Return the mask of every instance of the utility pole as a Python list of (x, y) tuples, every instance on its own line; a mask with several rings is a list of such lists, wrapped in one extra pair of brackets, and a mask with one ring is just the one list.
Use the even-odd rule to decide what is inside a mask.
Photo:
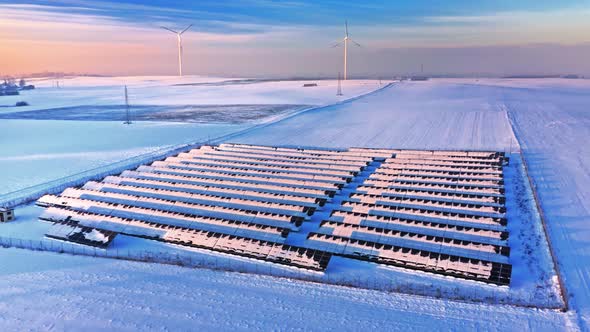
[(343, 94), (342, 95), (341, 80), (341, 74), (339, 71), (338, 76), (338, 81), (337, 92), (337, 96), (342, 96)]
[(124, 91), (125, 100), (126, 112), (126, 121), (123, 123), (128, 125), (131, 124), (130, 115), (129, 105), (128, 96), (128, 90), (126, 85), (125, 84)]

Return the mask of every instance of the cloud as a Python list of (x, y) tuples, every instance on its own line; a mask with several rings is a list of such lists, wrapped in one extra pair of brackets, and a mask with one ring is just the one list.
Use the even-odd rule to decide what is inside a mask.
[[(340, 69), (341, 50), (328, 47), (345, 36), (343, 23), (332, 24), (301, 20), (294, 23), (276, 18), (272, 21), (253, 18), (252, 12), (264, 7), (271, 12), (292, 13), (309, 12), (309, 15), (334, 15), (325, 6), (316, 11), (318, 4), (307, 2), (277, 2), (269, 0), (249, 0), (245, 3), (215, 2), (211, 12), (206, 8), (163, 8), (145, 5), (87, 0), (56, 0), (51, 5), (23, 4), (0, 4), (0, 70), (14, 73), (47, 70), (57, 70), (115, 74), (164, 73), (174, 72), (174, 63), (169, 59), (175, 59), (176, 41), (173, 35), (161, 29), (162, 24), (174, 29), (183, 29), (189, 22), (197, 24), (184, 37), (185, 56), (196, 61), (187, 61), (187, 69), (202, 72), (214, 70), (220, 73), (274, 73), (296, 69), (308, 73), (333, 73)], [(414, 53), (448, 54), (443, 51), (436, 53), (435, 49), (456, 49), (456, 58), (460, 58), (461, 52), (470, 53), (470, 48), (484, 46), (511, 46), (513, 51), (522, 45), (552, 43), (552, 48), (542, 48), (544, 54), (555, 55), (554, 49), (563, 44), (573, 45), (590, 41), (590, 19), (590, 10), (585, 7), (541, 12), (528, 11), (511, 11), (472, 15), (432, 15), (418, 16), (405, 20), (368, 22), (360, 20), (350, 25), (351, 36), (364, 47), (351, 49), (351, 61), (368, 68), (366, 72), (377, 72), (376, 66), (381, 66), (384, 72), (389, 69), (388, 58), (394, 59), (405, 54), (400, 49), (423, 49)], [(358, 6), (383, 13), (383, 4), (368, 4)], [(452, 68), (460, 68), (450, 56), (443, 59)], [(240, 12), (241, 5), (255, 8), (245, 13)], [(466, 57), (471, 63), (477, 63), (477, 57)], [(484, 48), (479, 54), (490, 52), (495, 48)], [(267, 11), (258, 16), (272, 16)], [(400, 66), (407, 66), (412, 61), (405, 61)], [(384, 53), (389, 56), (375, 56)]]
[[(24, 40), (32, 42), (78, 42), (83, 44), (108, 42), (113, 43), (149, 43), (170, 37), (159, 27), (165, 25), (175, 28), (178, 24), (172, 23), (164, 17), (160, 20), (148, 24), (137, 22), (125, 22), (107, 15), (103, 15), (101, 10), (75, 6), (77, 13), (66, 13), (54, 7), (35, 5), (0, 5), (0, 38), (5, 41)], [(258, 39), (267, 40), (275, 38), (280, 39), (289, 31), (283, 28), (266, 25), (218, 21), (207, 21), (206, 24), (216, 27), (223, 32), (214, 32), (200, 31), (199, 26), (192, 29), (190, 33), (185, 36), (188, 40), (193, 40), (206, 43), (230, 44), (251, 42)]]

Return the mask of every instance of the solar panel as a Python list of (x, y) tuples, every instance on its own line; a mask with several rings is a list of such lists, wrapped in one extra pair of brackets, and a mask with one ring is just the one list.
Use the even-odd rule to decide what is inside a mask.
[[(509, 159), (502, 153), (491, 151), (452, 151), (355, 148), (343, 149), (304, 148), (226, 143), (217, 146), (204, 146), (106, 178), (100, 182), (90, 181), (81, 188), (69, 188), (59, 195), (46, 195), (36, 203), (47, 208), (40, 219), (56, 223), (46, 235), (51, 238), (97, 246), (89, 240), (122, 234), (260, 260), (317, 271), (325, 271), (332, 255), (503, 285), (509, 284), (511, 272), (503, 169)], [(336, 195), (335, 207), (329, 205), (329, 219), (320, 222), (319, 228), (301, 226), (309, 220), (317, 220), (317, 212)], [(308, 236), (304, 246), (292, 246), (291, 233)]]
[(107, 248), (114, 239), (118, 233), (110, 231), (82, 226), (69, 222), (62, 223), (55, 223), (46, 233), (46, 237), (64, 241), (100, 248)]

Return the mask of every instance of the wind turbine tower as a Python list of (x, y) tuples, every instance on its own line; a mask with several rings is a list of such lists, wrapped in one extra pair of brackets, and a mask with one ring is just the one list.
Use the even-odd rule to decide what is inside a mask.
[(188, 26), (183, 30), (179, 32), (162, 26), (161, 28), (171, 32), (177, 35), (178, 49), (178, 57), (179, 71), (179, 75), (181, 78), (182, 74), (182, 56), (183, 52), (182, 41), (182, 34), (187, 31), (187, 30), (193, 26), (193, 24), (191, 24)]
[(348, 59), (347, 58), (348, 46), (348, 42), (351, 42), (358, 47), (362, 46), (355, 41), (351, 39), (349, 34), (348, 32), (348, 28), (347, 21), (345, 21), (345, 36), (341, 42), (339, 42), (332, 46), (332, 47), (336, 47), (342, 45), (344, 46), (344, 71), (343, 80), (347, 80), (347, 71), (348, 73), (347, 67), (347, 63)]

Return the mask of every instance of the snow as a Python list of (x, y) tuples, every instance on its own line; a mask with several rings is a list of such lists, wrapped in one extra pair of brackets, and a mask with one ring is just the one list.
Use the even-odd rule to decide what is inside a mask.
[(344, 96), (336, 96), (337, 81), (333, 80), (313, 81), (318, 83), (318, 87), (304, 88), (303, 84), (307, 81), (271, 81), (237, 82), (238, 84), (228, 84), (232, 79), (185, 76), (181, 78), (167, 77), (81, 77), (59, 80), (60, 88), (54, 87), (54, 80), (49, 79), (32, 82), (38, 88), (34, 90), (24, 91), (18, 96), (9, 96), (0, 98), (0, 105), (14, 106), (17, 101), (26, 100), (30, 106), (20, 107), (0, 107), (1, 113), (47, 109), (62, 107), (120, 105), (124, 104), (124, 85), (128, 86), (129, 101), (131, 105), (173, 106), (200, 105), (236, 105), (269, 104), (325, 105), (333, 103), (372, 91), (379, 87), (379, 82), (374, 80), (351, 80), (346, 82), (343, 87)]
[(2, 180), (0, 195), (6, 193), (32, 186), (105, 165), (128, 158), (183, 143), (204, 141), (246, 128), (245, 125), (217, 125), (170, 123), (138, 122), (128, 126), (120, 122), (93, 122), (37, 120), (0, 120), (0, 143), (2, 147), (0, 158), (0, 172)]
[[(590, 83), (585, 80), (530, 80), (455, 79), (397, 83), (385, 90), (348, 103), (310, 111), (259, 127), (229, 140), (235, 142), (256, 144), (331, 147), (364, 146), (368, 147), (469, 149), (522, 150), (541, 199), (551, 239), (570, 299), (570, 313), (502, 305), (475, 304), (317, 284), (278, 278), (100, 259), (7, 249), (0, 250), (0, 266), (3, 276), (0, 285), (4, 296), (0, 304), (0, 325), (18, 329), (24, 322), (39, 329), (81, 328), (150, 329), (178, 329), (219, 326), (223, 329), (279, 329), (286, 325), (308, 329), (407, 329), (492, 330), (567, 330), (590, 329), (589, 251), (590, 246), (587, 222), (590, 215), (590, 155), (585, 143), (590, 135), (590, 123), (586, 106), (590, 100)], [(41, 168), (23, 168), (16, 174), (24, 177), (44, 173), (64, 166), (63, 162), (42, 164)], [(68, 140), (49, 145), (56, 155), (69, 153)], [(141, 136), (137, 139), (165, 139), (169, 132)], [(255, 97), (275, 101), (272, 91), (263, 91)], [(527, 272), (524, 268), (514, 276), (517, 281), (525, 280)], [(5, 161), (5, 168), (19, 167), (17, 159)], [(35, 130), (30, 142), (42, 141)], [(238, 86), (228, 86), (223, 88), (237, 94)], [(94, 152), (95, 148), (89, 145), (79, 153)], [(185, 87), (171, 87), (169, 91), (187, 91)], [(270, 82), (249, 85), (246, 89), (264, 84), (280, 86)], [(409, 274), (403, 277), (410, 280), (420, 277)], [(13, 152), (12, 158), (27, 156)], [(99, 141), (96, 134), (87, 142)], [(15, 144), (13, 150), (27, 149)], [(120, 144), (119, 140), (110, 142), (109, 146)], [(112, 294), (117, 294), (111, 306)], [(1, 171), (3, 183), (6, 177)]]
[(84, 238), (90, 241), (101, 242), (105, 243), (108, 242), (109, 238), (99, 231), (95, 229), (93, 229), (88, 233), (84, 233)]
[[(132, 105), (152, 105), (176, 107), (171, 113), (183, 113), (183, 106), (217, 105), (215, 119), (224, 121), (213, 124), (170, 123), (147, 121), (138, 121), (129, 126), (123, 125), (122, 121), (54, 121), (40, 115), (37, 120), (11, 119), (0, 119), (0, 141), (2, 148), (0, 159), (0, 173), (3, 181), (0, 187), (0, 195), (74, 174), (128, 158), (179, 144), (201, 142), (216, 138), (289, 116), (301, 109), (301, 105), (322, 105), (337, 102), (370, 92), (381, 87), (377, 81), (353, 80), (346, 83), (347, 88), (345, 96), (336, 96), (336, 81), (321, 81), (317, 88), (302, 88), (303, 81), (273, 81), (225, 83), (229, 79), (193, 76), (177, 77), (149, 77), (80, 77), (60, 79), (60, 88), (55, 88), (53, 79), (37, 79), (31, 83), (37, 84), (38, 89), (23, 92), (20, 96), (8, 96), (0, 98), (0, 105), (13, 105), (18, 100), (26, 99), (31, 106), (25, 107), (0, 107), (0, 113), (42, 110), (58, 107), (75, 107), (81, 115), (88, 111), (85, 106), (123, 105), (123, 83), (129, 86)], [(234, 109), (236, 104), (300, 105), (287, 111), (266, 114), (260, 113), (253, 118), (243, 118)], [(208, 84), (194, 86), (185, 84)]]
[(240, 143), (310, 145), (341, 147), (350, 145), (371, 147), (473, 149), (493, 149), (508, 151), (519, 148), (511, 127), (512, 120), (537, 187), (549, 226), (550, 237), (557, 252), (558, 259), (568, 292), (572, 294), (571, 304), (573, 309), (580, 311), (581, 327), (588, 329), (590, 317), (589, 260), (585, 258), (590, 247), (587, 223), (590, 209), (590, 153), (585, 143), (590, 136), (589, 115), (586, 106), (589, 101), (590, 81), (554, 80), (511, 80), (506, 82), (495, 80), (435, 80), (428, 82), (397, 84), (386, 92), (373, 94), (356, 102), (315, 112), (309, 112), (268, 126), (256, 132), (248, 133), (232, 140)]
[(274, 144), (333, 147), (346, 147), (350, 146), (431, 149), (480, 149), (509, 151), (511, 145), (516, 145), (509, 122), (503, 109), (495, 107), (490, 97), (494, 98), (495, 91), (491, 94), (484, 88), (449, 84), (434, 81), (426, 83), (407, 82), (396, 83), (385, 91), (372, 94), (355, 102), (325, 108), (273, 124), (261, 130), (244, 135), (233, 140), (240, 143), (259, 144)]
[(507, 109), (514, 124), (516, 134), (519, 138), (526, 159), (529, 164), (531, 175), (540, 197), (550, 235), (569, 296), (572, 309), (579, 311), (580, 325), (585, 329), (590, 329), (590, 229), (588, 225), (590, 218), (590, 151), (588, 144), (590, 137), (590, 113), (588, 109), (590, 102), (590, 81), (585, 80), (577, 82), (575, 89), (569, 89), (563, 96), (558, 92), (554, 92), (552, 87), (545, 89), (503, 89), (504, 97), (501, 101)]
[(126, 331), (149, 330), (159, 331), (212, 330), (230, 330), (235, 331), (300, 329), (305, 330), (337, 330), (341, 331), (376, 330), (400, 331), (415, 330), (479, 330), (502, 331), (506, 329), (540, 331), (562, 331), (569, 325), (568, 317), (555, 311), (541, 311), (533, 309), (466, 303), (333, 286), (262, 276), (206, 270), (196, 270), (179, 267), (11, 249), (2, 249), (0, 253), (3, 261), (11, 261), (10, 265), (0, 264), (0, 325), (6, 330), (20, 330), (24, 326), (31, 330), (109, 330)]

